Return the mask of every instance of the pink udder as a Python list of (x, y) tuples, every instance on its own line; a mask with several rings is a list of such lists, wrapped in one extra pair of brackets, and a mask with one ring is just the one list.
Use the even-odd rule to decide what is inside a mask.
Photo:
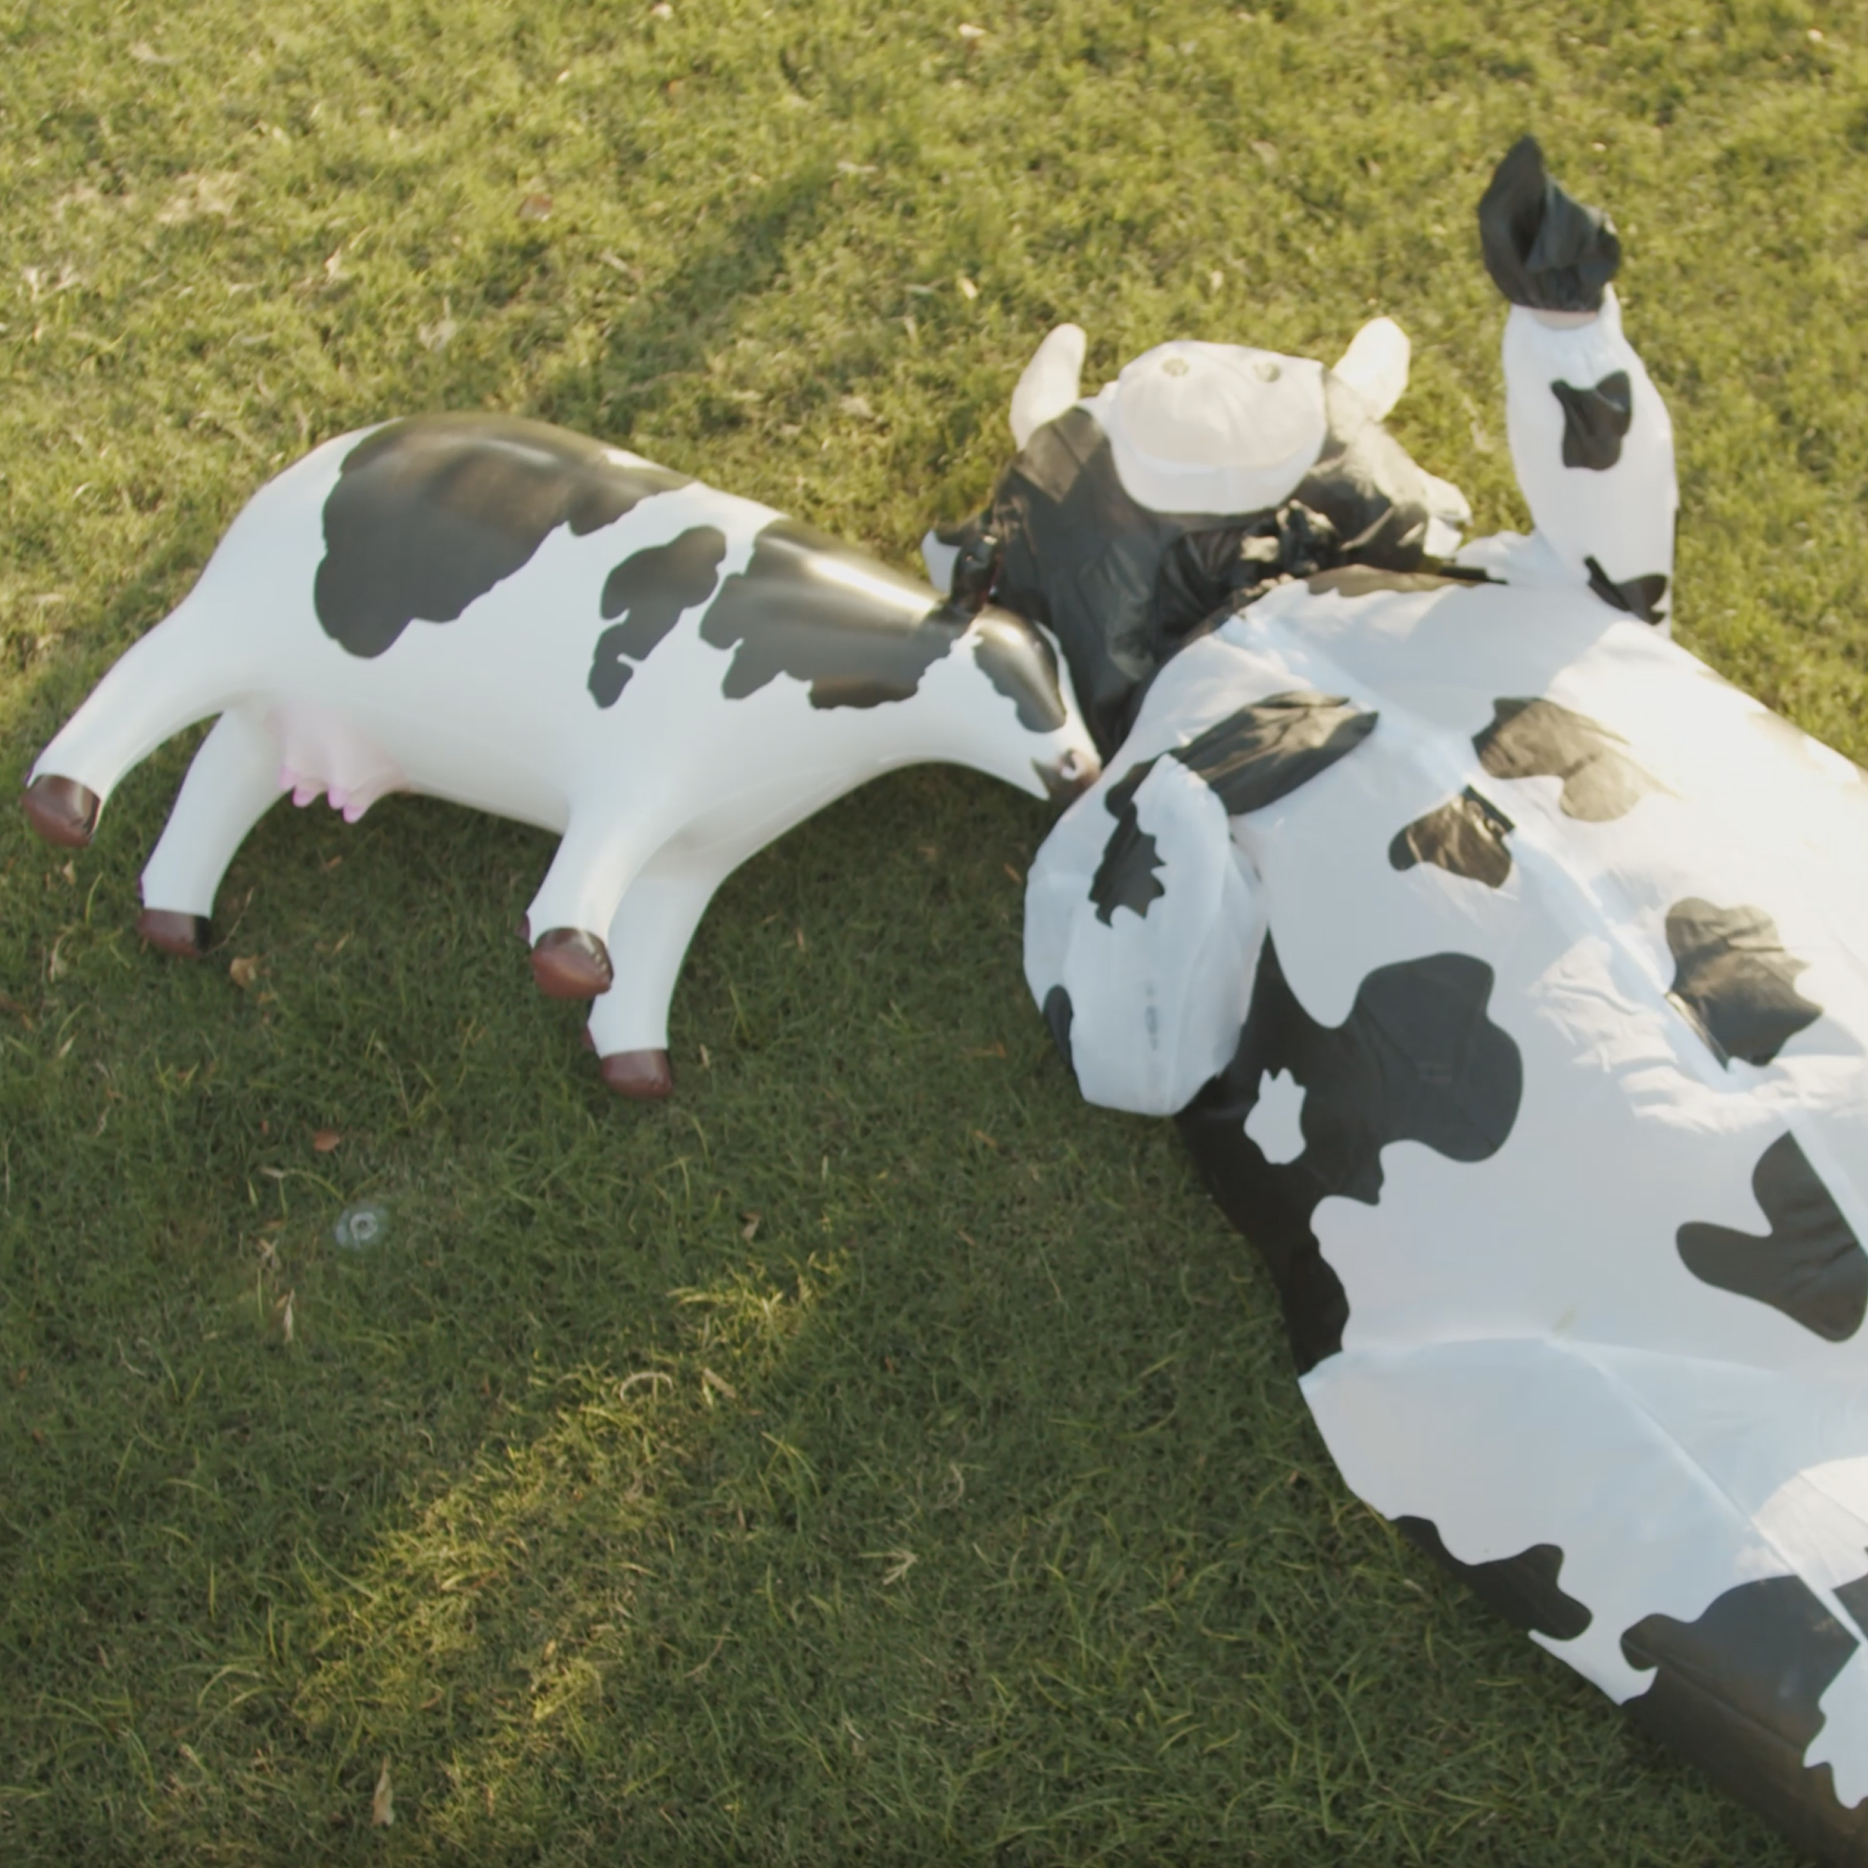
[(285, 755), (279, 774), (280, 788), (292, 792), (294, 804), (303, 807), (324, 793), (332, 809), (340, 811), (347, 822), (355, 823), (381, 795), (406, 788), (407, 779), (395, 762), (340, 715), (302, 702), (281, 709), (271, 721), (284, 743)]

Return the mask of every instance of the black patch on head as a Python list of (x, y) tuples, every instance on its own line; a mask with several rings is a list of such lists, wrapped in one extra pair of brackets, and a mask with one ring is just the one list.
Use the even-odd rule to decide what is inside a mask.
[(1632, 418), (1632, 383), (1627, 371), (1615, 371), (1591, 387), (1578, 388), (1560, 380), (1550, 383), (1551, 391), (1563, 409), (1565, 424), (1561, 458), (1566, 468), (1605, 471), (1614, 467), (1621, 457), (1621, 442), (1628, 432)]
[(1785, 950), (1773, 919), (1761, 909), (1746, 904), (1725, 910), (1699, 898), (1688, 898), (1671, 907), (1666, 918), (1666, 938), (1677, 965), (1669, 999), (1725, 1065), (1734, 1056), (1761, 1067), (1770, 1063), (1788, 1040), (1820, 1017), (1824, 1008), (1803, 998), (1795, 989), (1796, 977), (1810, 965)]
[(1723, 1593), (1691, 1624), (1660, 1614), (1649, 1615), (1622, 1635), (1621, 1648), (1630, 1666), (1659, 1669), (1647, 1692), (1625, 1703), (1629, 1715), (1783, 1830), (1803, 1850), (1828, 1862), (1859, 1861), (1868, 1842), (1868, 1804), (1846, 1810), (1835, 1798), (1831, 1766), (1805, 1767), (1801, 1758), (1825, 1721), (1819, 1702), (1859, 1644), (1797, 1575), (1784, 1575), (1741, 1584)]
[(1396, 834), (1389, 847), (1389, 861), (1400, 872), (1424, 860), (1456, 875), (1499, 889), (1511, 873), (1512, 857), (1504, 839), (1515, 827), (1510, 819), (1470, 786), (1462, 794), (1411, 822)]
[(1592, 593), (1611, 608), (1649, 625), (1657, 625), (1665, 619), (1665, 602), (1669, 580), (1665, 574), (1649, 574), (1619, 583), (1612, 581), (1594, 556), (1584, 559), (1590, 574), (1588, 586)]
[(1144, 687), (1162, 663), (1221, 615), (1277, 583), (1347, 563), (1366, 563), (1405, 572), (1419, 565), (1429, 515), (1425, 475), (1346, 384), (1324, 373), (1327, 434), (1319, 459), (1277, 508), (1238, 514), (1163, 514), (1144, 507), (1122, 487), (1109, 441), (1092, 414), (1078, 407), (1041, 426), (1006, 471), (975, 530), (997, 545), (995, 601), (1057, 634), (1092, 736), (1105, 759), (1117, 749), (1132, 723)]
[[(1198, 776), (1221, 802), (1229, 817), (1256, 811), (1288, 795), (1354, 750), (1375, 728), (1379, 715), (1357, 709), (1343, 698), (1304, 690), (1275, 695), (1240, 709), (1167, 754)], [(1131, 770), (1105, 793), (1105, 805), (1117, 820), (1089, 890), (1100, 920), (1109, 925), (1115, 907), (1126, 906), (1145, 917), (1152, 902), (1166, 893), (1154, 874), (1161, 866), (1154, 837), (1139, 828), (1134, 795), (1157, 761), (1151, 760)]]
[(1627, 814), (1643, 796), (1665, 788), (1620, 749), (1627, 743), (1618, 735), (1589, 718), (1546, 699), (1495, 699), (1493, 723), (1474, 736), (1473, 743), (1485, 772), (1504, 780), (1556, 775), (1564, 780), (1560, 803), (1564, 815), (1586, 822), (1607, 822)]
[(1067, 1069), (1074, 1070), (1071, 1036), (1075, 1008), (1065, 987), (1060, 984), (1050, 988), (1043, 1002), (1042, 1014), (1058, 1051)]
[(604, 619), (624, 618), (597, 638), (587, 686), (599, 708), (613, 706), (633, 671), (625, 657), (641, 662), (661, 643), (684, 611), (712, 595), (726, 550), (726, 536), (714, 526), (688, 528), (671, 542), (638, 550), (611, 570), (601, 594), (600, 613)]
[(1514, 1556), (1475, 1563), (1462, 1562), (1448, 1551), (1434, 1522), (1420, 1517), (1404, 1516), (1394, 1519), (1395, 1527), (1418, 1547), (1463, 1579), (1488, 1606), (1520, 1629), (1538, 1632), (1553, 1640), (1566, 1641), (1583, 1634), (1593, 1622), (1592, 1611), (1560, 1588), (1558, 1578), (1565, 1553), (1557, 1544), (1536, 1544)]
[(1407, 573), (1421, 566), (1430, 515), (1430, 493), (1425, 473), (1380, 421), (1373, 419), (1360, 395), (1332, 371), (1325, 370), (1323, 379), (1327, 432), (1320, 456), (1292, 495), (1292, 503), (1326, 520), (1340, 546), (1336, 555), (1306, 565), (1298, 574), (1307, 576), (1345, 564), (1362, 564)]
[(973, 620), (976, 659), (997, 692), (1016, 703), (1018, 723), (1030, 732), (1047, 733), (1063, 728), (1069, 717), (1062, 693), (1057, 658), (1050, 645), (1035, 627), (1005, 610), (981, 610)]
[(1508, 302), (1536, 309), (1567, 312), (1600, 310), (1604, 290), (1619, 269), (1620, 247), (1612, 222), (1603, 212), (1580, 204), (1548, 176), (1539, 144), (1526, 135), (1501, 159), (1477, 208), (1485, 268)]
[(766, 687), (780, 672), (809, 685), (813, 707), (869, 707), (911, 698), (928, 666), (948, 653), (966, 626), (965, 616), (934, 602), (925, 588), (813, 527), (782, 517), (760, 531), (748, 568), (727, 578), (701, 622), (701, 638), (714, 648), (736, 651), (721, 688), (727, 699), (742, 699)]
[(1273, 695), (1233, 713), (1170, 754), (1203, 779), (1232, 817), (1261, 809), (1295, 791), (1355, 749), (1375, 728), (1379, 715), (1356, 708), (1344, 698), (1305, 690)]
[[(1487, 1014), (1495, 974), (1481, 959), (1448, 952), (1376, 969), (1363, 980), (1347, 1021), (1333, 1030), (1311, 1019), (1289, 987), (1269, 936), (1260, 953), (1251, 1005), (1235, 1057), (1176, 1119), (1195, 1159), (1221, 1208), (1259, 1250), (1278, 1285), (1300, 1373), (1339, 1349), (1349, 1307), (1340, 1281), (1320, 1252), (1311, 1221), (1319, 1202), (1333, 1194), (1374, 1205), (1384, 1183), (1379, 1151), (1393, 1142), (1414, 1139), (1455, 1161), (1474, 1162), (1494, 1155), (1514, 1127), (1522, 1089), (1522, 1061), (1517, 1045)], [(1306, 1093), (1300, 1120), (1306, 1149), (1291, 1163), (1271, 1164), (1243, 1130), (1264, 1079), (1287, 1070)]]
[(371, 659), (387, 650), (412, 621), (452, 622), (480, 597), (522, 568), (560, 524), (582, 537), (614, 522), (647, 498), (689, 483), (659, 466), (622, 464), (598, 442), (546, 424), (505, 415), (425, 415), (391, 423), (371, 433), (347, 454), (322, 512), (326, 552), (314, 579), (314, 605), (324, 631), (353, 655)]
[(1106, 759), (1125, 737), (1135, 695), (1159, 665), (1150, 645), (1151, 602), (1161, 564), (1170, 546), (1186, 532), (1212, 528), (1216, 516), (1157, 514), (1138, 503), (1120, 483), (1108, 438), (1088, 410), (1074, 408), (1036, 430), (1000, 480), (984, 522), (984, 532), (1003, 542), (993, 600), (1057, 634), (1092, 738)]
[(1110, 926), (1115, 908), (1125, 906), (1144, 918), (1151, 904), (1167, 892), (1154, 873), (1162, 867), (1153, 835), (1140, 830), (1135, 795), (1157, 761), (1151, 760), (1132, 769), (1105, 793), (1104, 804), (1116, 821), (1088, 891), (1100, 921)]
[(1828, 1342), (1851, 1339), (1868, 1313), (1868, 1254), (1793, 1135), (1786, 1133), (1764, 1151), (1753, 1172), (1752, 1189), (1771, 1226), (1763, 1238), (1710, 1223), (1692, 1222), (1678, 1228), (1676, 1247), (1688, 1270), (1708, 1285), (1769, 1305)]

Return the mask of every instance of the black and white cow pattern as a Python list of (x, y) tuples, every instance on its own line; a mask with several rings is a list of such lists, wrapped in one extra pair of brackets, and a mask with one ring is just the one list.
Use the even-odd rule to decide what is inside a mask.
[[(1558, 1653), (1746, 1796), (1834, 1854), (1868, 1831), (1868, 1659), (1860, 1658), (1868, 1549), (1868, 784), (1845, 760), (1816, 758), (1655, 631), (1616, 617), (1584, 592), (1447, 585), (1345, 593), (1290, 584), (1262, 598), (1166, 664), (1102, 782), (1067, 813), (1032, 867), (1027, 910), (1027, 977), (1055, 1023), (1064, 993), (1078, 1079), (1125, 1108), (1173, 1109), (1209, 1185), (1273, 1270), (1312, 1410), (1350, 1486)], [(1238, 720), (1302, 695), (1327, 696), (1375, 725), (1350, 751), (1282, 795), (1230, 812), (1189, 755)], [(1126, 787), (1137, 831), (1156, 834), (1147, 900), (1095, 901), (1097, 866), (1129, 836), (1114, 800)], [(1223, 951), (1212, 917), (1243, 929), (1243, 972), (1187, 981), (1180, 956)], [(1748, 1710), (1759, 1693), (1780, 1710), (1760, 1729)]]
[(965, 615), (928, 587), (764, 507), (549, 425), (498, 415), (416, 417), (330, 442), (263, 489), (236, 520), (188, 599), (120, 661), (39, 759), (25, 798), (29, 816), (56, 841), (84, 842), (121, 774), (191, 721), (217, 714), (143, 877), (144, 933), (170, 951), (200, 951), (220, 878), (249, 828), (284, 789), (302, 805), (323, 794), (352, 821), (391, 790), (433, 793), (563, 833), (557, 854), (528, 914), (539, 984), (557, 995), (595, 997), (589, 1028), (613, 1086), (634, 1094), (666, 1093), (666, 1011), (681, 959), (706, 902), (733, 867), (800, 818), (879, 771), (926, 758), (965, 761), (1040, 796), (1070, 793), (1097, 770), (1094, 749), (1041, 633), (1003, 609)]
[[(1667, 640), (1675, 491), (1669, 419), (1619, 323), (1614, 228), (1556, 188), (1529, 138), (1502, 162), (1479, 212), (1488, 267), (1511, 303), (1503, 349), (1512, 458), (1538, 530), (1474, 542), (1451, 565), (1359, 564), (1245, 592), (1136, 679), (1132, 727), (1098, 787), (1067, 812), (1031, 867), (1026, 916), (1026, 977), (1087, 1097), (1141, 1112), (1173, 1113), (1214, 1194), (1266, 1260), (1283, 1304), (1306, 1398), (1348, 1484), (1507, 1616), (1825, 1860), (1868, 1861), (1868, 819), (1865, 775), (1717, 678)], [(1341, 757), (1272, 796), (1226, 797), (1196, 750), (1296, 696), (1326, 697), (1372, 727)], [(1070, 589), (1069, 560), (1029, 575), (1044, 590)]]

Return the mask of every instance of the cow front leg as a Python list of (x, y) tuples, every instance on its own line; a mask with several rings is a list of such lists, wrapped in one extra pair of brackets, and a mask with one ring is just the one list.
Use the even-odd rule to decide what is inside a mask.
[(600, 1059), (604, 1082), (618, 1094), (635, 1099), (657, 1099), (671, 1094), (673, 1078), (667, 1051), (667, 1022), (672, 993), (687, 950), (700, 919), (726, 872), (716, 865), (658, 855), (630, 886), (611, 921), (609, 941), (622, 969), (611, 988), (593, 1003), (588, 1025), (589, 1038)]
[(618, 820), (613, 813), (579, 815), (576, 809), (539, 892), (529, 906), (522, 929), (530, 944), (533, 974), (541, 991), (552, 998), (594, 998), (610, 990), (615, 976), (609, 948), (599, 930), (609, 929), (624, 894), (662, 838), (662, 827)]
[(193, 759), (165, 827), (140, 881), (143, 906), (137, 926), (144, 939), (163, 951), (189, 958), (203, 953), (210, 943), (212, 906), (223, 875), (247, 833), (279, 795), (279, 742), (261, 717), (242, 707), (222, 714)]

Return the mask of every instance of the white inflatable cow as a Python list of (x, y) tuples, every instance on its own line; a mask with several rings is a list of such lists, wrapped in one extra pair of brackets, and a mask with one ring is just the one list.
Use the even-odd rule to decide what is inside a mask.
[(322, 794), (352, 822), (388, 791), (426, 792), (563, 833), (555, 859), (527, 914), (534, 972), (547, 994), (595, 998), (588, 1027), (610, 1086), (632, 1096), (667, 1094), (666, 1013), (681, 959), (708, 900), (738, 863), (815, 809), (881, 771), (923, 759), (959, 760), (1038, 795), (1069, 795), (1096, 776), (1097, 759), (1047, 641), (1003, 609), (961, 615), (925, 586), (766, 508), (546, 424), (499, 416), (419, 416), (330, 441), (263, 489), (239, 515), (185, 603), (121, 659), (37, 762), (23, 801), (33, 823), (55, 843), (84, 844), (120, 776), (183, 726), (217, 714), (142, 878), (144, 936), (172, 953), (201, 952), (218, 883), (247, 831), (283, 791), (302, 805)]
[[(1212, 404), (1253, 370), (1167, 346), (1031, 433), (989, 512), (957, 546), (998, 565), (997, 591), (1057, 619), (1093, 720), (1126, 727), (1100, 782), (1061, 818), (1030, 871), (1027, 979), (1087, 1097), (1125, 1109), (1174, 1113), (1217, 1198), (1265, 1256), (1281, 1292), (1308, 1402), (1348, 1484), (1560, 1656), (1825, 1860), (1868, 1861), (1868, 837), (1868, 780), (1667, 639), (1674, 486), (1666, 412), (1622, 336), (1612, 296), (1613, 231), (1553, 187), (1530, 143), (1503, 163), (1481, 211), (1489, 263), (1514, 302), (1504, 343), (1513, 455), (1538, 533), (1477, 543), (1436, 572), (1372, 569), (1337, 540), (1288, 575), (1298, 516), (1167, 525), (1133, 462), (1132, 392), (1209, 373), (1189, 452), (1204, 452)], [(1151, 514), (1112, 588), (1141, 592), (1158, 626), (1192, 560), (1239, 579), (1215, 626), (1136, 634), (1118, 596), (1098, 641), (1094, 592), (1111, 550), (1059, 521), (1076, 485), (1097, 475), (1105, 508), (1121, 494)], [(1266, 504), (1304, 504), (1305, 433)]]

